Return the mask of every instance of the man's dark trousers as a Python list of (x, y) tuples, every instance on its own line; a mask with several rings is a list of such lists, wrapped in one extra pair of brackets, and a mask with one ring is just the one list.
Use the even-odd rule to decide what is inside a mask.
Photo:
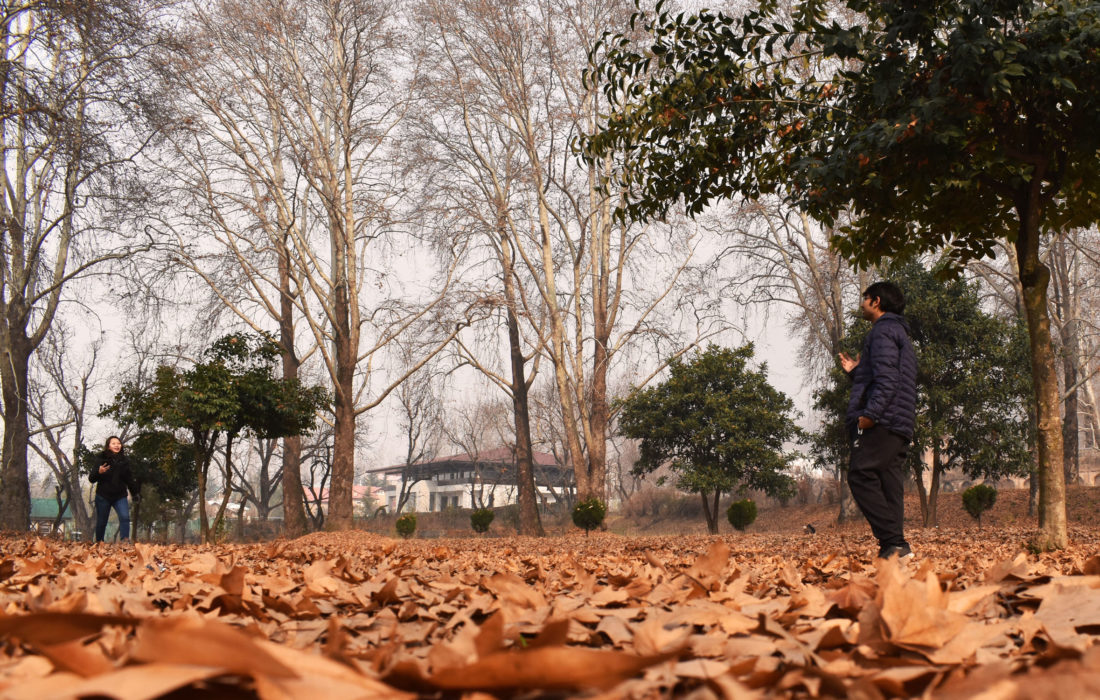
[(903, 507), (905, 464), (909, 442), (906, 438), (877, 425), (858, 433), (853, 443), (848, 477), (850, 489), (855, 500), (871, 527), (882, 548), (906, 545), (903, 533)]

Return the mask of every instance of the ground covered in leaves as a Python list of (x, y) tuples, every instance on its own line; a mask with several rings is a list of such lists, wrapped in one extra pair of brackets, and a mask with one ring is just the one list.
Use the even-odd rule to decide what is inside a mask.
[(1100, 696), (1100, 528), (1073, 528), (1071, 549), (1038, 557), (1022, 550), (1028, 531), (1001, 528), (917, 531), (911, 538), (919, 558), (910, 564), (875, 564), (871, 539), (865, 534), (625, 537), (608, 534), (534, 539), (395, 540), (359, 532), (335, 533), (258, 545), (116, 547), (13, 538), (0, 540), (0, 697), (33, 699), (83, 697), (133, 699), (198, 695), (236, 698), (495, 697), (820, 697), (1067, 698)]

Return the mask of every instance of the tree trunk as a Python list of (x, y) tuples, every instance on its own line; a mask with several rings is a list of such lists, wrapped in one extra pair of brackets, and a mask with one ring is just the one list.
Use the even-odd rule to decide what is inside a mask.
[(719, 534), (718, 525), (718, 511), (721, 491), (716, 490), (713, 497), (713, 507), (709, 500), (707, 492), (700, 492), (705, 517), (709, 534), (715, 535)]
[(945, 466), (942, 460), (942, 448), (938, 441), (932, 448), (931, 478), (926, 497), (923, 488), (923, 478), (920, 482), (922, 493), (922, 520), (924, 527), (933, 527), (938, 526), (938, 499), (942, 477)]
[[(303, 503), (303, 493), (301, 477), (301, 458), (302, 448), (300, 435), (283, 438), (282, 469), (284, 534), (291, 538), (302, 536), (306, 531), (306, 522)], [(279, 326), (283, 380), (297, 380), (300, 363), (294, 350), (295, 346), (293, 315), (294, 311), (289, 269), (289, 252), (284, 238), (282, 248), (279, 252), (280, 311)]]
[(923, 466), (914, 468), (913, 474), (916, 484), (919, 497), (922, 522), (926, 528), (930, 523), (929, 515), (928, 492), (923, 480)]
[(1028, 517), (1034, 517), (1036, 513), (1038, 490), (1038, 471), (1034, 469), (1028, 474)]
[(227, 526), (225, 522), (226, 513), (232, 491), (232, 452), (233, 446), (237, 433), (227, 433), (225, 454), (223, 494), (215, 520), (215, 534), (224, 534), (227, 530)]
[(1040, 550), (1061, 549), (1068, 545), (1063, 460), (1061, 402), (1048, 314), (1047, 295), (1050, 273), (1039, 257), (1039, 231), (1038, 177), (1033, 175), (1031, 193), (1019, 204), (1020, 230), (1015, 244), (1029, 332), (1033, 380), (1038, 416), (1038, 456), (1039, 520), (1040, 532), (1034, 543)]
[(353, 387), (355, 356), (351, 340), (348, 287), (346, 281), (335, 287), (335, 311), (336, 323), (333, 340), (336, 364), (332, 466), (326, 523), (326, 528), (332, 530), (350, 530), (353, 524), (352, 491), (354, 479), (355, 413)]
[(31, 351), (30, 343), (19, 326), (13, 327), (12, 319), (5, 319), (8, 325), (4, 332), (7, 341), (4, 354), (0, 361), (0, 395), (3, 401), (4, 419), (3, 445), (0, 455), (3, 461), (0, 467), (0, 530), (24, 533), (29, 529), (31, 508), (27, 459), (29, 440), (29, 429), (27, 408), (28, 390), (28, 368)]
[(198, 483), (198, 503), (201, 541), (205, 544), (210, 542), (210, 531), (206, 506), (206, 489), (209, 463), (204, 461), (205, 457), (196, 445), (196, 461), (199, 466)]
[(607, 382), (608, 360), (606, 344), (609, 338), (606, 320), (606, 312), (597, 301), (593, 310), (596, 333), (593, 361), (593, 372), (590, 397), (588, 441), (588, 465), (590, 480), (590, 491), (603, 501), (607, 498), (606, 489), (607, 467), (606, 459), (607, 447), (607, 433), (610, 414), (607, 397)]
[[(854, 503), (848, 483), (848, 467), (843, 465), (838, 465), (837, 470), (837, 477), (839, 485), (837, 523), (842, 524), (854, 521), (859, 518), (859, 512)], [(845, 463), (846, 465), (847, 456), (845, 456)]]
[(67, 475), (68, 480), (70, 509), (73, 515), (76, 528), (87, 536), (94, 526), (94, 522), (88, 512), (87, 503), (84, 497), (84, 475), (79, 458), (74, 449), (71, 466)]
[(1063, 239), (1053, 246), (1051, 259), (1056, 273), (1053, 277), (1056, 307), (1059, 315), (1064, 387), (1066, 391), (1064, 403), (1063, 447), (1064, 478), (1067, 484), (1074, 483), (1079, 475), (1079, 447), (1078, 442), (1079, 430), (1078, 371), (1079, 351), (1077, 309), (1078, 305), (1076, 297), (1074, 262), (1070, 259), (1072, 254), (1067, 249), (1069, 243)]
[(525, 373), (525, 363), (514, 303), (514, 290), (509, 293), (511, 287), (510, 272), (505, 272), (505, 286), (508, 303), (506, 311), (512, 374), (511, 389), (516, 439), (517, 482), (520, 523), (519, 531), (520, 535), (541, 536), (545, 534), (538, 511), (534, 473), (534, 464), (530, 422), (527, 379)]
[(931, 484), (929, 491), (929, 510), (930, 520), (924, 524), (927, 526), (938, 527), (938, 502), (944, 466), (939, 455), (934, 459)]

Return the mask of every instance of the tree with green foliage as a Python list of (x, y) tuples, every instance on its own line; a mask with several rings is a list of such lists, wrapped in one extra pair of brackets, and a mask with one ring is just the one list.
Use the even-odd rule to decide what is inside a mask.
[(606, 505), (598, 498), (592, 497), (580, 501), (575, 504), (571, 512), (571, 516), (572, 520), (576, 526), (584, 529), (587, 536), (590, 531), (600, 526), (603, 522), (606, 516)]
[(190, 435), (200, 494), (200, 520), (203, 542), (210, 542), (212, 531), (204, 505), (210, 466), (220, 441), (224, 457), (224, 489), (215, 524), (223, 520), (230, 493), (234, 442), (245, 429), (262, 438), (273, 438), (304, 434), (313, 428), (317, 414), (328, 402), (327, 393), (321, 387), (304, 387), (296, 380), (281, 380), (275, 376), (275, 365), (281, 349), (272, 340), (258, 335), (237, 333), (224, 336), (206, 350), (203, 361), (186, 370), (166, 365), (158, 366), (151, 387), (128, 382), (102, 413), (124, 424), (134, 424), (145, 430), (187, 431)]
[(962, 500), (965, 510), (974, 518), (978, 521), (979, 529), (981, 526), (981, 516), (987, 511), (992, 508), (996, 501), (997, 496), (997, 492), (995, 488), (984, 483), (975, 485), (965, 490), (961, 495)]
[(666, 464), (677, 474), (676, 487), (700, 495), (709, 532), (718, 534), (719, 502), (722, 494), (756, 489), (774, 497), (794, 492), (793, 479), (782, 472), (789, 467), (792, 456), (783, 452), (784, 444), (801, 436), (791, 399), (768, 384), (765, 363), (757, 371), (748, 366), (754, 351), (752, 343), (731, 350), (712, 344), (686, 361), (680, 357), (670, 363), (668, 379), (647, 389), (637, 389), (620, 403), (619, 432), (640, 441), (640, 456), (633, 470), (639, 474), (649, 473)]
[(194, 453), (191, 445), (179, 440), (172, 433), (164, 431), (147, 431), (128, 442), (127, 451), (135, 479), (142, 485), (142, 500), (134, 507), (133, 520), (136, 534), (138, 526), (148, 528), (158, 523), (166, 529), (171, 522), (183, 522), (198, 486), (198, 475), (194, 463)]
[(750, 499), (743, 499), (730, 504), (726, 512), (729, 523), (738, 531), (743, 532), (754, 522), (758, 514), (758, 510), (754, 501)]
[(405, 513), (396, 520), (395, 527), (396, 531), (402, 538), (407, 539), (414, 534), (417, 526), (417, 519), (414, 513)]
[[(1026, 475), (1034, 466), (1028, 411), (1030, 390), (1025, 329), (983, 311), (978, 286), (960, 279), (946, 279), (916, 261), (894, 267), (889, 273), (902, 290), (907, 300), (905, 313), (918, 359), (916, 428), (909, 454), (909, 466), (918, 487), (924, 526), (938, 524), (938, 500), (943, 473), (958, 468), (973, 479)], [(848, 437), (844, 425), (850, 380), (839, 368), (831, 375), (830, 384), (816, 394), (816, 407), (827, 415), (813, 442), (831, 457), (846, 454)], [(871, 325), (854, 315), (845, 334), (846, 351), (855, 355)], [(925, 473), (930, 473), (926, 488)]]
[(491, 524), (495, 518), (495, 514), (493, 510), (489, 508), (479, 508), (472, 511), (470, 517), (472, 529), (477, 533), (482, 534), (488, 531)]
[(627, 193), (623, 213), (637, 219), (660, 216), (682, 197), (693, 214), (716, 198), (776, 192), (835, 229), (833, 245), (858, 265), (940, 249), (956, 264), (993, 255), (998, 240), (1012, 244), (1027, 322), (1038, 425), (1040, 550), (1067, 545), (1059, 388), (1046, 299), (1050, 274), (1038, 253), (1046, 233), (1100, 222), (1100, 157), (1100, 4), (1097, 0), (1007, 1), (949, 0), (929, 3), (886, 3), (846, 0), (842, 12), (823, 0), (803, 0), (790, 7), (767, 1), (740, 19), (709, 12), (673, 15), (658, 5), (655, 14), (638, 13), (631, 25), (647, 40), (617, 36), (604, 38), (605, 59), (588, 80), (600, 82), (613, 106), (602, 129), (583, 143), (588, 158), (617, 156), (622, 168), (606, 188)]

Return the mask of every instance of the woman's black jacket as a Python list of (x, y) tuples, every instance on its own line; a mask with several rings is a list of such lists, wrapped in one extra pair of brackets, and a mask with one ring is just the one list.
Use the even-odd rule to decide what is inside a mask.
[[(133, 476), (129, 460), (124, 454), (107, 451), (99, 455), (98, 459), (93, 460), (93, 464), (89, 478), (91, 482), (97, 484), (96, 495), (113, 502), (126, 497), (127, 487), (132, 496), (139, 498), (139, 488)], [(110, 467), (105, 473), (99, 474), (99, 467), (106, 463)]]

